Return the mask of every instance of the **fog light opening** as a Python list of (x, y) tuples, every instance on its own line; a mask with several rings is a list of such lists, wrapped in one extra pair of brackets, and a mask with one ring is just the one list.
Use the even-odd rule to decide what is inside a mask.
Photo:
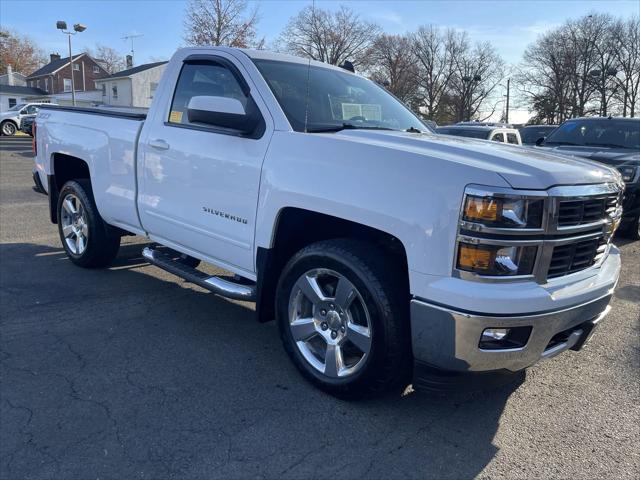
[(508, 349), (523, 348), (528, 341), (532, 329), (529, 325), (524, 327), (501, 328), (495, 327), (486, 329), (482, 332), (479, 343), (479, 348), (483, 350), (503, 350)]

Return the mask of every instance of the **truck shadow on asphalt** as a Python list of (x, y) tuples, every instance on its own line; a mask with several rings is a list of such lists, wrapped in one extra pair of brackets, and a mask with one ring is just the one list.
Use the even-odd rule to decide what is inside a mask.
[(274, 323), (257, 324), (250, 306), (225, 300), (181, 281), (142, 261), (142, 244), (124, 245), (112, 269), (86, 270), (73, 266), (60, 248), (24, 243), (0, 244), (0, 303), (1, 309), (0, 370), (3, 380), (0, 405), (3, 423), (0, 435), (1, 472), (3, 477), (97, 477), (138, 478), (143, 470), (148, 478), (187, 477), (218, 478), (260, 476), (271, 478), (332, 477), (399, 478), (469, 478), (478, 475), (498, 452), (493, 442), (506, 402), (524, 380), (524, 373), (515, 383), (489, 391), (438, 397), (424, 394), (393, 395), (361, 402), (346, 402), (327, 396), (304, 381), (284, 354)]

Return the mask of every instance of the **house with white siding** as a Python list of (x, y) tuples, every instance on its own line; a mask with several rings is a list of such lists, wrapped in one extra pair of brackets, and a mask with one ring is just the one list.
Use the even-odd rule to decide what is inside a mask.
[(108, 105), (128, 107), (141, 107), (148, 108), (151, 104), (156, 89), (166, 66), (167, 62), (163, 61), (141, 65), (121, 71), (104, 78), (96, 80), (96, 85), (98, 89), (102, 91), (102, 103)]

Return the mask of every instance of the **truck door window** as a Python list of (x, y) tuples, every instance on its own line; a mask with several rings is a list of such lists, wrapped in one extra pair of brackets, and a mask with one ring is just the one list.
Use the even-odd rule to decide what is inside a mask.
[(187, 113), (188, 104), (193, 96), (217, 96), (238, 99), (246, 110), (248, 110), (249, 97), (245, 95), (241, 86), (231, 71), (222, 65), (211, 62), (201, 63), (188, 63), (183, 66), (176, 87), (169, 115), (168, 122), (173, 124), (190, 125)]
[(501, 133), (496, 133), (492, 136), (491, 140), (493, 141), (500, 142), (504, 142), (504, 138), (503, 133), (499, 132)]
[(507, 139), (508, 143), (518, 145), (519, 143), (517, 137), (515, 133), (507, 133)]

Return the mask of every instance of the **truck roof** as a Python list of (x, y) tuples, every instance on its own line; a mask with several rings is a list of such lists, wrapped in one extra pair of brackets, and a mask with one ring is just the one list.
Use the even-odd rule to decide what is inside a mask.
[(595, 121), (610, 120), (636, 122), (640, 122), (640, 118), (636, 117), (618, 117), (610, 116), (606, 117), (598, 116), (591, 116), (589, 117), (577, 117), (564, 120), (567, 121), (573, 121), (577, 120), (582, 121)]
[(240, 51), (253, 60), (270, 60), (302, 64), (306, 65), (309, 64), (319, 67), (333, 69), (345, 73), (351, 73), (351, 72), (338, 66), (332, 65), (322, 62), (288, 54), (274, 52), (266, 50), (259, 50), (240, 48), (236, 48), (221, 46), (198, 46), (194, 47), (187, 47), (187, 49), (192, 50), (218, 51), (233, 52)]

